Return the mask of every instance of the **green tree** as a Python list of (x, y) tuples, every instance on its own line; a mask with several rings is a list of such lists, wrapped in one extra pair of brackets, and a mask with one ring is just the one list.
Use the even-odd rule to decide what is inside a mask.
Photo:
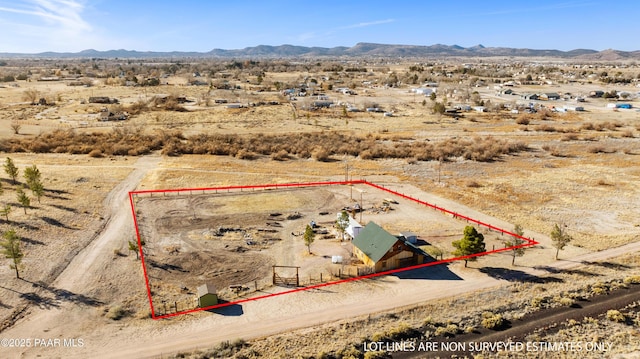
[(11, 207), (9, 204), (5, 204), (0, 211), (0, 215), (4, 215), (6, 219), (7, 222), (9, 222), (9, 214), (11, 211)]
[[(473, 226), (466, 226), (464, 230), (464, 235), (462, 239), (458, 240), (452, 242), (452, 245), (457, 249), (452, 253), (456, 256), (468, 256), (480, 253), (485, 252), (485, 248), (484, 237), (481, 233), (477, 232)], [(465, 267), (467, 267), (468, 261), (474, 261), (478, 258), (474, 257), (468, 257), (464, 258), (465, 262)]]
[(22, 187), (21, 187), (16, 190), (17, 199), (18, 201), (22, 206), (26, 215), (27, 212), (26, 210), (30, 205), (30, 198), (27, 196)]
[(341, 236), (341, 240), (345, 240), (345, 232), (348, 227), (349, 223), (349, 215), (346, 210), (342, 210), (340, 214), (336, 221), (335, 225), (337, 229)]
[(41, 182), (41, 174), (39, 170), (36, 166), (37, 165), (33, 165), (24, 169), (24, 176), (27, 186), (31, 189), (33, 184), (40, 182)]
[(10, 178), (11, 178), (13, 183), (15, 184), (16, 183), (16, 179), (18, 175), (18, 169), (11, 158), (7, 157), (4, 166), (5, 171)]
[(433, 113), (436, 114), (441, 115), (445, 113), (446, 108), (444, 103), (439, 102), (435, 102), (433, 106)]
[(39, 181), (38, 182), (32, 183), (30, 186), (30, 188), (34, 196), (37, 198), (39, 204), (41, 198), (44, 194), (44, 188), (43, 184)]
[(4, 254), (5, 258), (12, 259), (13, 264), (10, 264), (10, 268), (15, 270), (16, 274), (16, 278), (20, 279), (19, 268), (20, 264), (24, 255), (20, 248), (20, 239), (14, 230), (11, 229), (3, 233), (4, 241), (0, 245), (2, 248), (2, 254)]
[(303, 236), (304, 242), (308, 249), (308, 253), (311, 254), (310, 245), (314, 242), (315, 238), (315, 233), (311, 227), (310, 225), (307, 225)]
[(128, 241), (128, 249), (131, 251), (135, 252), (137, 261), (139, 258), (139, 248), (136, 242), (132, 241)]
[(563, 228), (556, 223), (551, 233), (552, 244), (556, 248), (556, 252), (555, 259), (558, 260), (559, 251), (564, 249), (564, 248), (573, 238), (567, 234), (563, 229)]
[(436, 93), (435, 92), (431, 92), (430, 96), (430, 100), (435, 102), (437, 97)]
[[(516, 256), (520, 257), (524, 255), (525, 250), (524, 246), (519, 248), (512, 249), (512, 261), (511, 265), (514, 266), (515, 264), (515, 260)], [(506, 242), (507, 247), (519, 246), (525, 243), (525, 241), (517, 237), (513, 237), (512, 239)], [(513, 233), (523, 237), (524, 232), (522, 228), (519, 224), (514, 225)]]

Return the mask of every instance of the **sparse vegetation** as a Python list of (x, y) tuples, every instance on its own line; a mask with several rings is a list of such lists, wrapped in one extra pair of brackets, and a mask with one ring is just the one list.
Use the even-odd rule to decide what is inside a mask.
[(303, 158), (311, 157), (322, 162), (328, 161), (332, 155), (346, 155), (359, 156), (364, 159), (393, 158), (413, 158), (423, 161), (461, 157), (468, 160), (487, 162), (494, 160), (504, 155), (517, 153), (529, 149), (524, 143), (507, 141), (490, 137), (475, 137), (468, 139), (453, 138), (436, 143), (417, 141), (389, 141), (371, 136), (361, 137), (332, 132), (274, 135), (207, 135), (203, 134), (187, 137), (176, 131), (163, 131), (152, 135), (126, 130), (115, 129), (110, 133), (80, 133), (60, 130), (38, 136), (32, 140), (8, 139), (0, 142), (0, 150), (8, 152), (28, 151), (38, 153), (59, 153), (88, 154), (93, 157), (104, 155), (142, 155), (158, 150), (167, 155), (198, 154), (224, 155), (253, 160), (257, 155), (270, 156), (277, 160), (282, 159), (285, 153)]

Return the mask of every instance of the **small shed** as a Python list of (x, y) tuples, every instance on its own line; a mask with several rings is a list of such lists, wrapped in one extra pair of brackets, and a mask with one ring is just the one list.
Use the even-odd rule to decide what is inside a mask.
[(205, 283), (197, 288), (198, 304), (199, 308), (204, 308), (218, 304), (218, 298), (215, 286), (210, 283)]

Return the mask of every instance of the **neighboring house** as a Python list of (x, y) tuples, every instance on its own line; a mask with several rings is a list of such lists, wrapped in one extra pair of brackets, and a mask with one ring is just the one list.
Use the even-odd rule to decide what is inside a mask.
[(377, 272), (410, 266), (424, 263), (428, 256), (424, 251), (405, 240), (392, 235), (373, 222), (369, 222), (356, 237), (353, 241), (353, 254), (365, 264)]
[(558, 100), (562, 97), (557, 93), (545, 93), (541, 95), (540, 94), (540, 99), (543, 100)]
[(218, 298), (215, 286), (210, 283), (205, 283), (197, 288), (198, 304), (199, 308), (203, 308), (219, 304), (218, 303)]
[(540, 97), (536, 94), (526, 94), (522, 95), (522, 98), (526, 100), (538, 100), (539, 98)]
[(422, 95), (429, 96), (433, 93), (436, 92), (435, 89), (431, 88), (415, 88), (417, 89), (412, 89), (411, 91), (419, 95)]

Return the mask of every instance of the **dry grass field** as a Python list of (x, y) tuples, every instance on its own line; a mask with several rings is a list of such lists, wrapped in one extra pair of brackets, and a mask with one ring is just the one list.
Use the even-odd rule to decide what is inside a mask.
[[(166, 345), (156, 348), (150, 338), (138, 345), (156, 349), (149, 356), (212, 345), (225, 340), (265, 337), (226, 352), (226, 357), (324, 357), (349, 357), (349, 346), (397, 329), (400, 321), (417, 330), (436, 332), (441, 326), (425, 327), (425, 312), (438, 313), (433, 322), (454, 324), (459, 328), (478, 325), (483, 310), (514, 318), (529, 311), (532, 292), (552, 307), (556, 297), (638, 274), (634, 255), (605, 261), (626, 267), (586, 266), (550, 274), (542, 269), (558, 265), (549, 235), (556, 222), (574, 238), (559, 256), (568, 261), (590, 255), (607, 257), (613, 248), (638, 242), (640, 230), (640, 128), (637, 98), (625, 99), (635, 107), (629, 110), (605, 108), (609, 100), (588, 97), (584, 112), (557, 113), (540, 107), (536, 113), (513, 113), (497, 104), (529, 103), (516, 95), (497, 94), (492, 86), (471, 86), (478, 82), (456, 72), (460, 65), (454, 62), (433, 67), (431, 77), (442, 80), (436, 101), (447, 101), (447, 108), (479, 95), (489, 112), (462, 111), (454, 116), (433, 113), (434, 100), (409, 91), (417, 85), (383, 85), (391, 70), (403, 76), (410, 64), (373, 65), (367, 74), (298, 71), (264, 73), (267, 85), (257, 85), (253, 75), (228, 78), (234, 90), (188, 85), (186, 73), (163, 77), (161, 86), (126, 86), (116, 77), (92, 78), (92, 86), (68, 86), (66, 82), (20, 81), (0, 86), (0, 150), (15, 161), (20, 170), (35, 163), (42, 173), (45, 195), (24, 212), (16, 200), (16, 186), (3, 173), (0, 203), (12, 205), (9, 221), (1, 220), (2, 230), (14, 228), (23, 239), (22, 279), (17, 279), (5, 260), (0, 264), (2, 336), (85, 336), (89, 344), (82, 352), (56, 351), (55, 356), (111, 356), (107, 348), (121, 342), (122, 355), (142, 356), (131, 339), (143, 333), (156, 333)], [(412, 278), (383, 278), (243, 306), (240, 317), (200, 313), (164, 321), (151, 321), (141, 265), (127, 245), (135, 236), (126, 192), (133, 190), (344, 180), (347, 175), (352, 179), (365, 178), (482, 219), (509, 230), (516, 224), (541, 243), (518, 258), (514, 269), (509, 252), (483, 258), (465, 270), (459, 262), (433, 273), (451, 275), (441, 282)], [(337, 212), (348, 198), (344, 188), (334, 192), (311, 191), (285, 198), (274, 192), (256, 200), (236, 195), (220, 203), (210, 198), (140, 198), (141, 218), (156, 267), (148, 267), (151, 277), (177, 275), (156, 290), (168, 302), (185, 296), (180, 287), (190, 288), (237, 265), (241, 272), (219, 285), (243, 284), (269, 277), (270, 266), (281, 260), (277, 251), (317, 211)], [(269, 212), (311, 211), (276, 234), (282, 239), (248, 261), (244, 253), (234, 253), (216, 265), (220, 248), (205, 243), (205, 232), (218, 225), (262, 227)], [(597, 89), (636, 92), (632, 86), (581, 82), (515, 86), (517, 94), (540, 92), (583, 95)], [(310, 111), (308, 96), (290, 99), (275, 89), (275, 83), (311, 85), (310, 76), (319, 81), (312, 85), (340, 106)], [(448, 218), (455, 226), (423, 231), (449, 257), (463, 225)], [(408, 216), (398, 208), (383, 225), (396, 232), (424, 219), (416, 208)], [(226, 324), (228, 334), (208, 334), (210, 343), (195, 343), (186, 338), (201, 326), (212, 329)], [(315, 276), (316, 257), (306, 257), (299, 237), (290, 259), (301, 257), (309, 265), (307, 276)], [(594, 323), (574, 323), (571, 328), (548, 336), (552, 340), (586, 332)], [(126, 121), (99, 121), (103, 109), (130, 114)], [(17, 348), (9, 353), (31, 357), (52, 353), (36, 348)], [(330, 81), (334, 87), (351, 86), (358, 95), (347, 95), (327, 89)], [(575, 105), (575, 100), (534, 102), (545, 107)], [(628, 328), (598, 318), (603, 333), (616, 325), (616, 334)], [(317, 242), (319, 255), (331, 254), (336, 243)], [(87, 103), (90, 97), (118, 98), (119, 104)], [(350, 311), (363, 295), (380, 301)], [(29, 91), (48, 102), (44, 106), (30, 104)], [(223, 220), (211, 214), (223, 205), (229, 216)], [(401, 297), (413, 307), (375, 315), (401, 306)], [(323, 326), (275, 336), (271, 334), (312, 326)], [(227, 245), (245, 241), (230, 232)], [(503, 242), (487, 233), (489, 247)], [(432, 283), (447, 283), (441, 292), (432, 290)], [(506, 295), (514, 297), (507, 305), (495, 304)], [(442, 74), (452, 70), (460, 86)], [(618, 354), (635, 350), (632, 346), (618, 346)], [(376, 105), (383, 112), (368, 112), (363, 109)], [(526, 282), (529, 274), (541, 278), (539, 282)], [(179, 255), (169, 254), (171, 246), (179, 246)], [(347, 104), (359, 108), (359, 112), (346, 112)], [(228, 103), (242, 103), (242, 108), (227, 108)], [(362, 314), (359, 320), (336, 321)], [(283, 289), (264, 287), (269, 294)], [(266, 324), (281, 321), (279, 328)]]

